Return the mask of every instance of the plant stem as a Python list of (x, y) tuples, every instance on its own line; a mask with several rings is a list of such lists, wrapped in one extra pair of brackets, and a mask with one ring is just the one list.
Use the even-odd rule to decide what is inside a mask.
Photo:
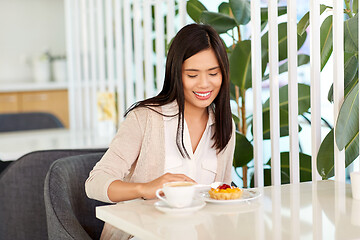
[[(237, 87), (235, 88), (237, 97), (235, 98), (239, 99), (239, 94), (241, 94), (241, 107), (239, 107), (239, 101), (237, 101), (238, 107), (238, 116), (240, 116), (241, 116), (242, 122), (241, 120), (242, 126), (241, 128), (239, 123), (239, 130), (244, 134), (242, 135), (246, 136), (247, 123), (246, 122), (246, 110), (245, 91), (247, 90), (243, 89), (242, 88), (240, 93), (239, 89), (240, 91), (239, 87)], [(248, 187), (247, 180), (248, 182), (247, 175), (248, 169), (246, 165), (242, 167), (243, 171), (243, 187), (246, 188)], [(241, 35), (240, 26), (237, 26), (238, 38), (239, 43), (241, 40)], [(240, 115), (240, 111), (241, 111), (241, 115)]]
[(344, 0), (346, 6), (345, 13), (350, 17), (348, 18), (352, 18), (353, 17), (350, 6), (349, 3), (350, 5), (350, 0)]

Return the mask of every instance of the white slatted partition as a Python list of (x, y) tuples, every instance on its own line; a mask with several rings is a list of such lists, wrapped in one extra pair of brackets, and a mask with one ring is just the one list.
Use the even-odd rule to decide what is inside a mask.
[[(166, 46), (171, 40), (175, 34), (186, 22), (186, 0), (158, 0), (154, 1), (142, 0), (77, 0), (71, 1), (65, 0), (66, 14), (67, 49), (69, 76), (69, 89), (71, 128), (78, 129), (94, 129), (101, 125), (102, 120), (98, 120), (99, 116), (98, 108), (99, 102), (111, 103), (109, 109), (102, 111), (112, 110), (110, 116), (116, 120), (122, 121), (125, 110), (137, 101), (153, 96), (161, 90), (165, 69)], [(155, 44), (155, 52), (153, 48), (153, 40)], [(116, 109), (112, 107), (116, 102)], [(156, 14), (152, 16), (153, 9)]]
[(279, 88), (278, 71), (279, 73), (278, 64), (278, 25), (277, 0), (269, 0), (268, 4), (269, 29), (269, 61), (270, 97), (270, 127), (271, 149), (271, 179), (272, 185), (281, 185), (280, 159), (279, 143), (280, 135), (280, 128), (279, 105)]
[(298, 127), (298, 98), (297, 75), (297, 27), (296, 0), (288, 1), (287, 11), (288, 15), (287, 31), (288, 37), (288, 88), (289, 110), (289, 121), (290, 151), (290, 183), (299, 183), (300, 179), (299, 174), (299, 150)]
[(321, 179), (317, 169), (317, 154), (320, 147), (321, 141), (321, 105), (320, 78), (320, 68), (321, 70), (320, 60), (320, 5), (318, 0), (311, 0), (310, 3), (310, 55), (311, 87), (311, 127), (312, 163), (312, 179), (313, 181)]
[[(344, 45), (343, 38), (344, 34), (343, 23), (344, 19), (343, 12), (343, 1), (334, 0), (333, 3), (334, 7), (333, 24), (333, 55), (334, 63), (333, 70), (334, 82), (333, 86), (334, 106), (334, 121), (336, 121), (342, 103), (344, 98)], [(340, 152), (338, 148), (334, 138), (334, 153), (335, 157), (334, 159), (335, 177), (336, 181), (345, 182), (345, 150), (341, 151)]]
[[(187, 21), (186, 0), (65, 0), (67, 54), (68, 58), (70, 114), (71, 128), (82, 129), (93, 129), (100, 125), (97, 107), (100, 93), (110, 94), (113, 104), (116, 96), (116, 110), (117, 120), (121, 122), (124, 111), (136, 101), (153, 96), (161, 90), (164, 75), (166, 46), (175, 34)], [(278, 62), (278, 31), (277, 0), (268, 0), (269, 29), (270, 109), (272, 184), (277, 185), (281, 184), (279, 142), (280, 136)], [(261, 51), (260, 16), (260, 0), (251, 0), (252, 60), (252, 76), (254, 109), (253, 116), (255, 172), (255, 186), (263, 186), (263, 151), (261, 85)], [(313, 180), (320, 179), (316, 167), (316, 158), (321, 141), (320, 74), (320, 7), (319, 0), (310, 0), (310, 30), (311, 100), (311, 127)], [(298, 113), (296, 10), (296, 1), (288, 1), (288, 43), (289, 99), (290, 149), (290, 178), (292, 183), (299, 183), (299, 160), (297, 111)], [(336, 118), (343, 99), (343, 22), (342, 1), (334, 1), (334, 79), (334, 114)], [(344, 153), (335, 150), (335, 166), (336, 180), (344, 181)]]
[(255, 164), (254, 162), (255, 172), (255, 186), (260, 187), (264, 185), (263, 168), (263, 145), (262, 116), (261, 87), (262, 82), (261, 61), (261, 51), (257, 51), (261, 48), (261, 33), (260, 0), (251, 0), (251, 23), (252, 39), (251, 43), (252, 55), (251, 62), (252, 66), (252, 77), (253, 99), (253, 108), (254, 114), (253, 121), (254, 151), (254, 156)]

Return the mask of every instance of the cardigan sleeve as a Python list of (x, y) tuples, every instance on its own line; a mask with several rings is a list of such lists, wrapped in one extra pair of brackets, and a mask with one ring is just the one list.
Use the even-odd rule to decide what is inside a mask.
[(116, 180), (123, 180), (126, 175), (128, 174), (131, 167), (138, 158), (143, 139), (143, 130), (138, 117), (137, 110), (134, 110), (129, 113), (124, 121), (120, 125), (117, 133), (111, 143), (108, 150), (101, 159), (94, 167), (85, 183), (85, 190), (88, 197), (94, 199), (105, 202), (112, 202), (107, 195), (108, 188), (111, 183)]

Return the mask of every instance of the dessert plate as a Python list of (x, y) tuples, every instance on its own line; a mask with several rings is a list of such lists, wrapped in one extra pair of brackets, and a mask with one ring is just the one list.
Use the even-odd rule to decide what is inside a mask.
[(203, 200), (199, 199), (195, 199), (189, 207), (183, 208), (174, 208), (169, 206), (168, 204), (161, 200), (154, 203), (155, 208), (162, 212), (169, 214), (189, 214), (199, 210), (205, 206), (206, 204)]
[(234, 204), (243, 202), (255, 199), (261, 196), (261, 194), (258, 190), (254, 189), (243, 189), (243, 193), (242, 195), (239, 199), (227, 200), (218, 200), (211, 198), (207, 192), (202, 195), (204, 201), (211, 203), (220, 204)]

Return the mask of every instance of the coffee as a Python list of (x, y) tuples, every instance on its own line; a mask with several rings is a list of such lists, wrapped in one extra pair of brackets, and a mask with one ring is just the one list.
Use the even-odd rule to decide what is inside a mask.
[(175, 183), (170, 183), (166, 186), (175, 187), (183, 187), (190, 186), (194, 185), (194, 183), (188, 182), (173, 182)]

